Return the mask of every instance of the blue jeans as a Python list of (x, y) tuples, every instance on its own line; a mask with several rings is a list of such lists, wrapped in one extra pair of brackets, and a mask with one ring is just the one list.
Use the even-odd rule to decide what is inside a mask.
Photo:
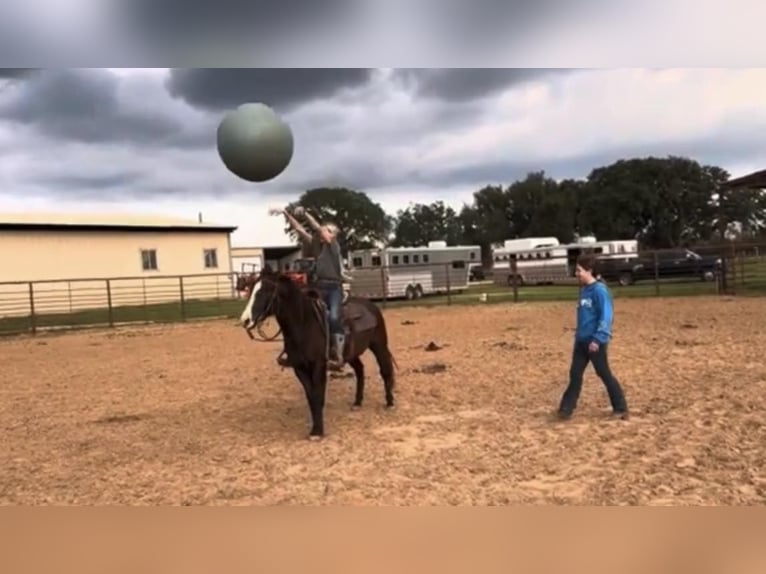
[(329, 327), (330, 334), (339, 335), (344, 334), (341, 318), (341, 309), (343, 297), (343, 291), (341, 283), (317, 282), (316, 286), (323, 300), (327, 306)]

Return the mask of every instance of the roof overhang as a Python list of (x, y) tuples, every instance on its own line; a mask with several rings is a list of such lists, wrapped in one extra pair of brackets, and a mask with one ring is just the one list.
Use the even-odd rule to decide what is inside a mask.
[(739, 188), (750, 189), (766, 189), (766, 168), (737, 178), (731, 179), (721, 185), (723, 189), (735, 189)]
[(110, 224), (80, 224), (44, 223), (4, 222), (0, 221), (0, 230), (7, 231), (51, 231), (74, 232), (128, 232), (181, 233), (231, 233), (238, 229), (238, 226), (182, 225), (132, 225)]

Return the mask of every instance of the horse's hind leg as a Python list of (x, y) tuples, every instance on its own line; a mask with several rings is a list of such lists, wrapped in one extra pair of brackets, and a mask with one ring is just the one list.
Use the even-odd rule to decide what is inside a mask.
[(356, 389), (355, 400), (351, 408), (357, 409), (361, 407), (363, 402), (365, 382), (364, 377), (364, 366), (359, 356), (348, 360), (348, 363), (352, 368), (354, 372), (356, 380)]
[(386, 406), (388, 408), (394, 408), (394, 400), (393, 391), (395, 382), (394, 375), (394, 370), (393, 363), (390, 351), (387, 345), (375, 342), (370, 345), (370, 349), (374, 355), (379, 366), (379, 371), (384, 383)]

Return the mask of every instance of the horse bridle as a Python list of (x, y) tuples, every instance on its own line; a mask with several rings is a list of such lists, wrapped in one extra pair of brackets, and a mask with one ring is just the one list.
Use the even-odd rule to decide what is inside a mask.
[[(270, 339), (264, 336), (260, 331), (260, 327), (263, 321), (271, 314), (276, 314), (276, 305), (278, 302), (278, 286), (275, 281), (275, 288), (268, 303), (265, 307), (262, 313), (251, 319), (251, 324), (243, 326), (247, 334), (251, 340), (256, 340), (252, 333), (253, 329), (257, 329), (264, 340), (272, 340), (278, 336), (281, 332), (281, 329), (272, 337)], [(250, 293), (252, 294), (258, 282), (264, 281), (260, 273), (254, 279), (250, 288)]]
[[(243, 326), (251, 340), (256, 340), (251, 331), (260, 327), (261, 322), (267, 318), (271, 314), (277, 315), (279, 299), (279, 287), (278, 280), (270, 280), (275, 287), (267, 304), (264, 308), (263, 312), (253, 319), (251, 325)], [(316, 317), (325, 332), (327, 332), (327, 319), (321, 305), (315, 302), (313, 309)], [(260, 273), (254, 280), (250, 288), (252, 292), (259, 281), (266, 281)], [(329, 336), (325, 344), (326, 352), (329, 352)], [(281, 332), (281, 327), (276, 336)], [(319, 302), (322, 303), (320, 298)]]

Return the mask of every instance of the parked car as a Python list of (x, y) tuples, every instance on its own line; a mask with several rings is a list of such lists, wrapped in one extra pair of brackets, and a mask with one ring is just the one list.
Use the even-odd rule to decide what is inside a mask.
[(614, 281), (623, 286), (633, 284), (639, 281), (688, 277), (697, 277), (704, 281), (714, 281), (722, 269), (722, 259), (717, 255), (701, 255), (688, 249), (672, 249), (658, 251), (655, 258), (655, 253), (640, 254), (638, 258), (628, 259), (601, 259), (599, 268), (602, 278), (607, 281)]

